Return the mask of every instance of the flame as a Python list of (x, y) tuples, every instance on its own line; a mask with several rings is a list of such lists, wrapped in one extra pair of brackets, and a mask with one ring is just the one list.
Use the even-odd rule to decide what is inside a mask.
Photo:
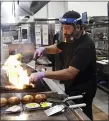
[(8, 58), (4, 64), (4, 66), (6, 70), (7, 74), (9, 78), (9, 82), (15, 86), (15, 87), (19, 89), (23, 89), (24, 84), (30, 85), (29, 84), (29, 77), (26, 69), (25, 71), (22, 66), (20, 65), (22, 65), (21, 60), (21, 56), (22, 58), (21, 54), (16, 54), (18, 55), (13, 55)]

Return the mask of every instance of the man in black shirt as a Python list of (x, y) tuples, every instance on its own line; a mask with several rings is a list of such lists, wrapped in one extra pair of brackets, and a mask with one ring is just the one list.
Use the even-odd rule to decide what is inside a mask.
[(97, 84), (96, 81), (96, 53), (94, 44), (91, 39), (85, 32), (82, 26), (82, 21), (80, 17), (80, 14), (75, 11), (67, 11), (60, 20), (61, 24), (62, 22), (61, 42), (60, 42), (57, 44), (46, 47), (41, 47), (35, 51), (34, 58), (35, 58), (42, 55), (44, 52), (51, 54), (61, 53), (62, 63), (62, 69), (58, 71), (53, 71), (47, 72), (49, 71), (43, 72), (33, 73), (30, 77), (30, 83), (34, 83), (38, 81), (40, 79), (44, 78), (44, 77), (57, 80), (62, 80), (65, 86), (65, 90), (66, 94), (70, 95), (70, 96), (82, 94), (84, 95), (83, 99), (81, 99), (75, 100), (75, 103), (86, 103), (86, 107), (83, 108), (84, 113), (91, 119), (92, 119), (92, 104), (94, 96), (95, 96)]

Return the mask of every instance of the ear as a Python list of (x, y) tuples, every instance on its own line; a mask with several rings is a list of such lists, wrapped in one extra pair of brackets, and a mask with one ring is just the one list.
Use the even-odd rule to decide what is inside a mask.
[(75, 27), (76, 31), (80, 31), (80, 25), (76, 25)]

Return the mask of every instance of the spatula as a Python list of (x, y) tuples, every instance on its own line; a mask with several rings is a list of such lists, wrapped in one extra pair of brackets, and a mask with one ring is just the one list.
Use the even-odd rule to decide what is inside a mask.
[(47, 116), (51, 116), (60, 112), (64, 111), (65, 108), (70, 108), (71, 109), (84, 107), (87, 105), (84, 103), (80, 103), (82, 104), (77, 104), (68, 106), (64, 105), (63, 104), (54, 106), (44, 111), (45, 112)]
[(69, 100), (71, 100), (78, 99), (83, 97), (83, 95), (78, 95), (76, 96), (72, 96), (68, 97), (63, 100), (61, 100), (54, 98), (47, 98), (47, 101), (58, 103), (63, 103)]

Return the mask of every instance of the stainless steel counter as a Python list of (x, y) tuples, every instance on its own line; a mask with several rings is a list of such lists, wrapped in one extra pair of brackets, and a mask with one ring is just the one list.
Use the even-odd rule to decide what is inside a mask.
[[(71, 109), (67, 108), (63, 113), (56, 115), (50, 117), (46, 116), (43, 110), (27, 111), (24, 110), (23, 106), (22, 104), (23, 111), (21, 113), (11, 114), (1, 114), (1, 120), (67, 120), (65, 121), (72, 120), (90, 120), (83, 112), (80, 108), (75, 109)], [(50, 91), (54, 92), (55, 93), (56, 91), (57, 95), (57, 96), (55, 97), (60, 98), (62, 95), (67, 96), (62, 89), (60, 89), (56, 83), (51, 79), (44, 78), (42, 81), (49, 87)], [(72, 101), (67, 101), (67, 104), (70, 105), (74, 104), (74, 102)], [(30, 64), (30, 65), (33, 69), (35, 67), (33, 63), (33, 65)], [(51, 67), (47, 67), (46, 66), (47, 70), (51, 70)], [(20, 92), (22, 96), (23, 93), (23, 96), (25, 92)], [(8, 95), (9, 97), (9, 93), (5, 93), (4, 95)], [(17, 95), (17, 93), (13, 93), (15, 94), (11, 94), (13, 95)], [(30, 92), (26, 92), (27, 94)], [(36, 93), (35, 91), (34, 93)], [(19, 93), (18, 94), (19, 96)]]

